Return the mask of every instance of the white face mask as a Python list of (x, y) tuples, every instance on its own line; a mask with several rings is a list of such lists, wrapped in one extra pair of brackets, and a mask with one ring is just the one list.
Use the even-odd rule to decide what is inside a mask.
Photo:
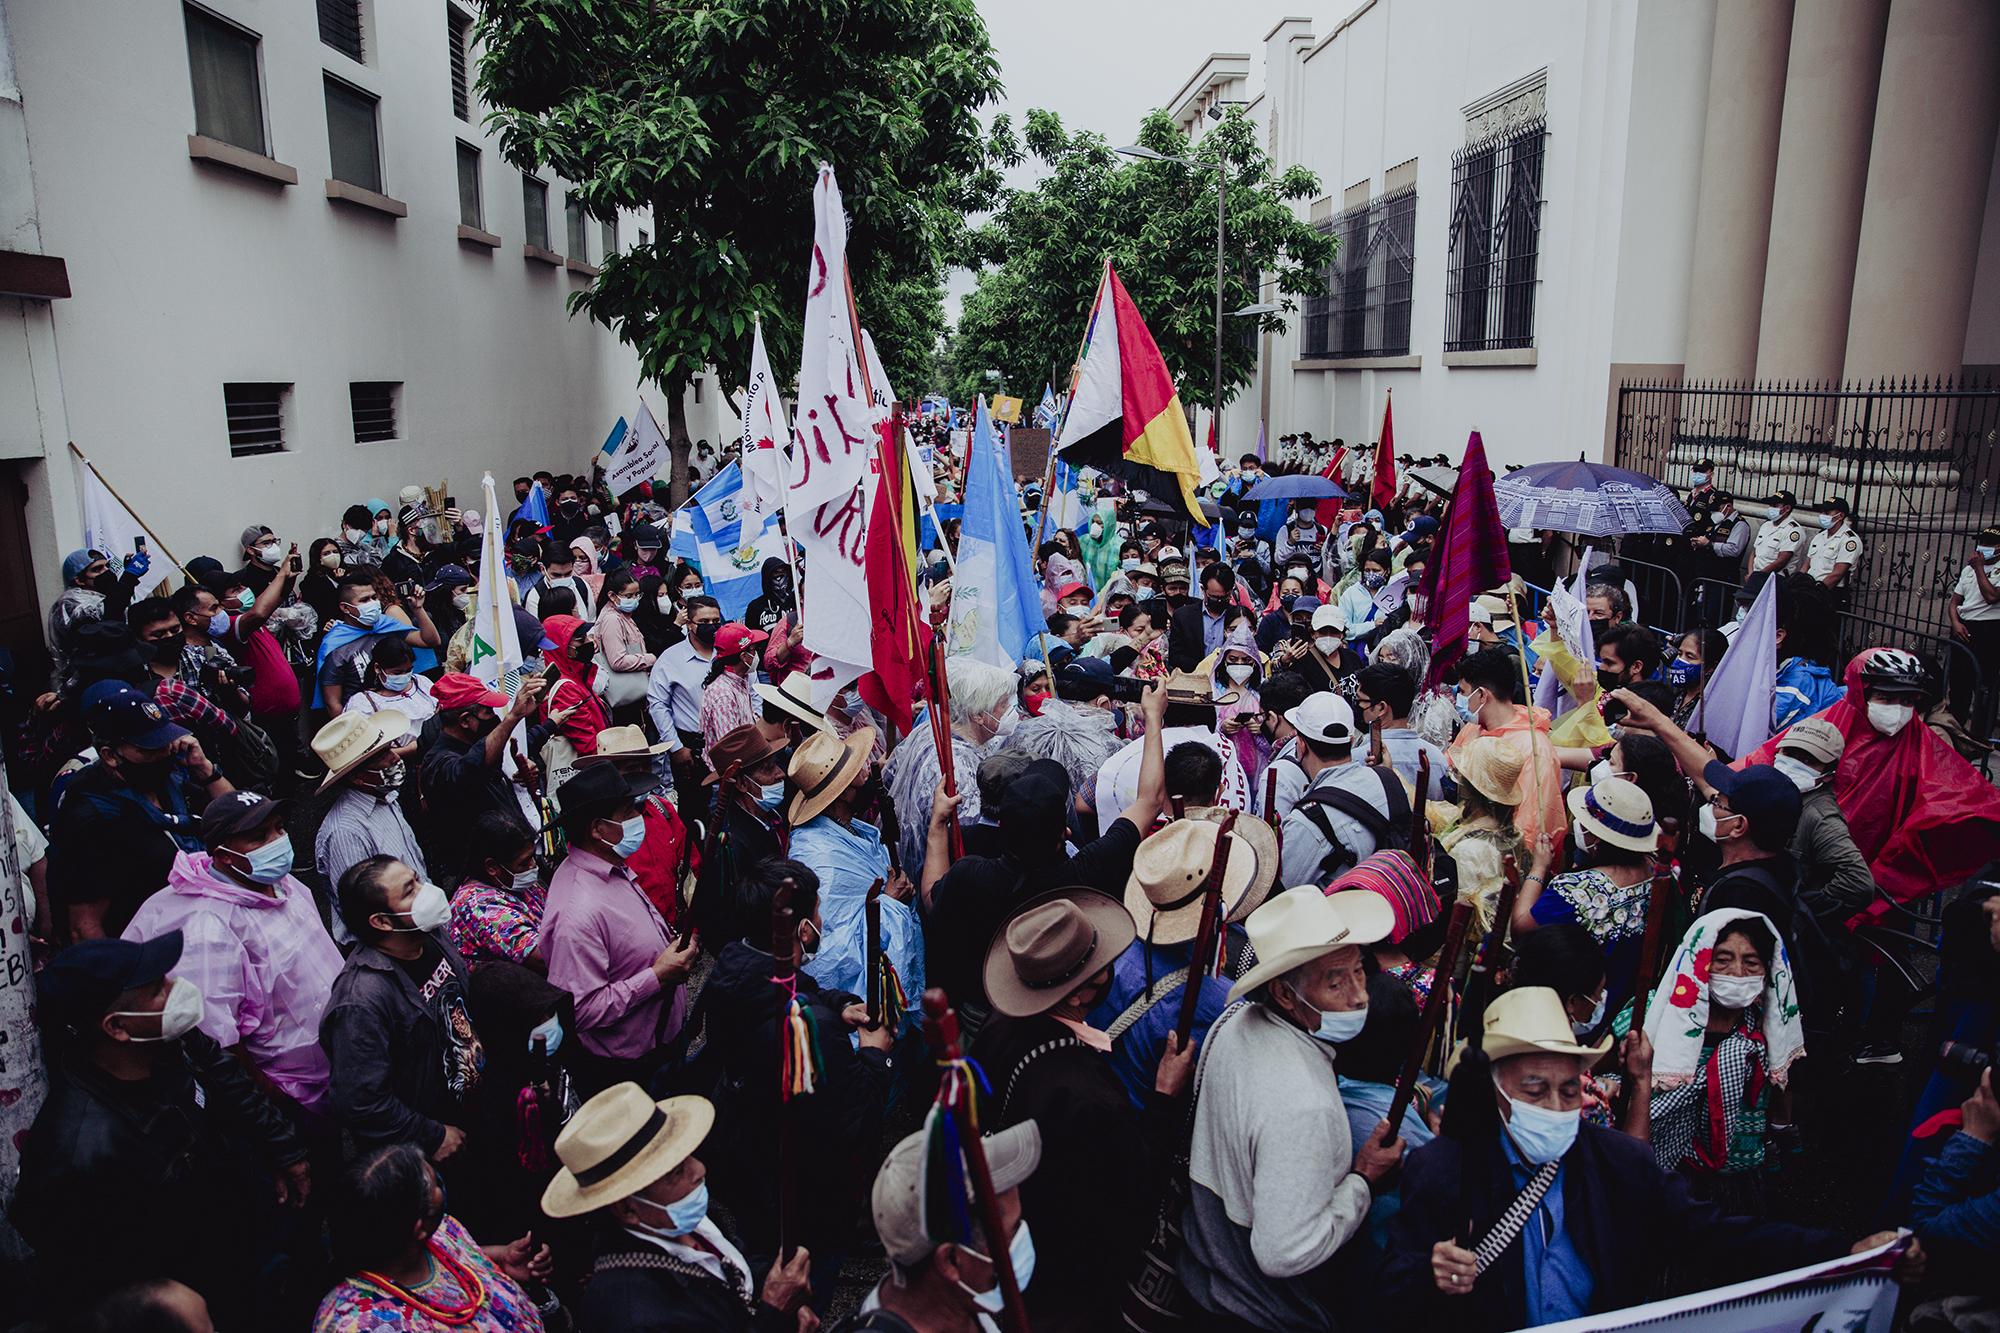
[(1914, 709), (1912, 705), (1875, 700), (1867, 703), (1867, 716), (1872, 727), (1884, 736), (1894, 737), (1913, 719)]
[[(1025, 1291), (1033, 1274), (1036, 1256), (1027, 1220), (1022, 1218), (1009, 1245), (1009, 1261), (1015, 1277), (1017, 1289)], [(985, 1291), (974, 1290), (960, 1281), (956, 1284), (972, 1298), (976, 1307), (985, 1313), (998, 1314), (1003, 1311), (1003, 1294), (996, 1274), (994, 1285)], [(988, 1257), (968, 1248), (970, 1252), (983, 1259)]]
[(1697, 819), (1698, 831), (1702, 837), (1713, 843), (1718, 843), (1722, 840), (1717, 835), (1717, 826), (1719, 818), (1738, 819), (1743, 818), (1733, 813), (1718, 814), (1717, 808), (1711, 803), (1702, 806)]
[[(160, 1031), (158, 1036), (130, 1036), (130, 1040), (137, 1043), (163, 1042), (177, 1040), (195, 1027), (204, 1010), (202, 995), (195, 984), (184, 978), (175, 978), (172, 982), (165, 1005), (159, 1013)], [(153, 1011), (114, 1011), (110, 1016), (132, 1019), (154, 1017)]]
[(1255, 671), (1254, 665), (1233, 663), (1226, 666), (1226, 672), (1230, 679), (1238, 684), (1242, 684), (1251, 678)]
[(468, 609), (472, 602), (472, 595), (468, 592), (461, 591), (453, 594), (452, 600), (455, 608), (461, 611)]
[(1802, 793), (1811, 792), (1823, 782), (1823, 774), (1811, 765), (1789, 756), (1779, 755), (1774, 758), (1773, 765), (1779, 772), (1791, 780)]
[(1020, 722), (1019, 710), (1011, 707), (997, 719), (994, 726), (993, 737), (997, 739), (1009, 735)]
[(259, 546), (256, 551), (257, 558), (262, 563), (268, 566), (275, 566), (284, 553), (283, 547), (277, 541), (269, 541)]
[(675, 605), (670, 594), (662, 593), (656, 597), (656, 607), (662, 614), (671, 615), (675, 609)]
[(1710, 979), (1710, 997), (1712, 1004), (1726, 1009), (1741, 1010), (1756, 1002), (1764, 994), (1766, 979), (1762, 976), (1712, 975)]
[(1588, 1018), (1581, 1020), (1571, 1019), (1572, 1033), (1580, 1039), (1586, 1037), (1597, 1029), (1603, 1020), (1607, 1005), (1607, 994), (1602, 992), (1598, 996), (1592, 1013)]
[(450, 902), (443, 890), (434, 884), (424, 883), (419, 888), (407, 912), (390, 912), (385, 914), (393, 917), (406, 916), (412, 921), (410, 927), (392, 927), (392, 933), (428, 933), (441, 928), (448, 923), (450, 916)]
[(1336, 654), (1343, 645), (1342, 637), (1329, 635), (1321, 635), (1314, 638), (1314, 643), (1321, 653), (1330, 656)]

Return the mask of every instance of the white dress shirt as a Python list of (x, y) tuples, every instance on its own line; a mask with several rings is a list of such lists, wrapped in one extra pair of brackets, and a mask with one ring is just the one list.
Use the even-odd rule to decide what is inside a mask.
[(691, 636), (658, 654), (650, 673), (647, 691), (647, 709), (662, 742), (667, 743), (671, 752), (681, 748), (679, 732), (700, 733), (700, 707), (704, 684), (713, 660), (713, 649), (703, 656)]

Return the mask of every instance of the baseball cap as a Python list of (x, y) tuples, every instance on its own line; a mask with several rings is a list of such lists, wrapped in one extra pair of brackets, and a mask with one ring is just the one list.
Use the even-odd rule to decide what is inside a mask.
[(266, 537), (270, 535), (268, 530), (260, 525), (252, 525), (245, 528), (242, 532), (239, 539), (239, 547), (246, 548), (254, 548), (262, 544)]
[(448, 563), (439, 567), (423, 586), (426, 593), (449, 587), (454, 588), (472, 585), (475, 581), (471, 573), (463, 566), (453, 563)]
[(37, 982), (43, 1009), (67, 1025), (78, 1026), (100, 1018), (119, 995), (158, 982), (179, 962), (183, 947), (183, 932), (175, 929), (143, 942), (110, 937), (80, 941), (55, 956), (44, 968)]
[(1355, 737), (1354, 716), (1351, 706), (1340, 696), (1330, 691), (1322, 690), (1309, 695), (1299, 705), (1283, 714), (1284, 719), (1307, 739), (1327, 744), (1350, 743)]
[(128, 744), (144, 749), (160, 749), (189, 734), (186, 729), (168, 721), (154, 699), (121, 682), (103, 681), (86, 691), (85, 718), (91, 734), (106, 744)]
[(1779, 750), (1795, 749), (1824, 764), (1836, 763), (1844, 752), (1844, 735), (1836, 726), (1820, 717), (1810, 717), (1795, 724), (1780, 737)]
[(518, 641), (524, 653), (533, 645), (537, 651), (545, 652), (558, 649), (559, 645), (548, 637), (540, 621), (523, 607), (517, 606), (511, 608), (515, 623)]
[(1797, 502), (1794, 493), (1787, 489), (1779, 489), (1766, 498), (1764, 503), (1773, 506), (1782, 505), (1795, 506)]
[(1709, 786), (1728, 798), (1730, 813), (1745, 815), (1749, 821), (1752, 839), (1762, 848), (1773, 850), (1787, 846), (1796, 830), (1802, 807), (1801, 794), (1794, 783), (1771, 765), (1752, 765), (1736, 771), (1720, 761), (1710, 761), (1703, 770), (1703, 778)]
[(1852, 508), (1848, 500), (1843, 497), (1836, 496), (1825, 502), (1823, 508), (1830, 512), (1838, 512), (1851, 515)]
[(1322, 609), (1324, 605), (1318, 598), (1309, 594), (1302, 594), (1292, 604), (1289, 614), (1295, 617), (1301, 614), (1311, 615), (1316, 613)]
[[(871, 1190), (871, 1212), (877, 1234), (889, 1259), (906, 1268), (927, 1260), (939, 1244), (958, 1243), (957, 1218), (972, 1214), (970, 1195), (962, 1204), (950, 1199), (943, 1180), (926, 1180), (929, 1158), (927, 1133), (921, 1130), (901, 1140), (885, 1158)], [(1000, 1193), (1017, 1188), (1032, 1176), (1041, 1159), (1041, 1140), (1037, 1123), (1031, 1118), (981, 1138), (994, 1192)], [(988, 1253), (1001, 1242), (996, 1238), (984, 1238)], [(954, 1176), (969, 1180), (969, 1172)]]
[(1082, 593), (1087, 595), (1090, 591), (1088, 585), (1079, 581), (1073, 581), (1063, 585), (1055, 590), (1055, 598), (1059, 601), (1063, 598)]
[(1337, 630), (1344, 635), (1346, 631), (1346, 623), (1344, 614), (1338, 606), (1330, 605), (1320, 605), (1312, 611), (1311, 628), (1315, 630), (1328, 629)]
[(212, 850), (228, 839), (260, 828), (284, 814), (289, 803), (246, 791), (233, 791), (212, 799), (200, 816), (200, 833), (205, 845)]
[(498, 709), (508, 707), (510, 702), (507, 696), (469, 673), (453, 672), (442, 675), (433, 687), (432, 694), (438, 708), (444, 710), (482, 705)]
[(715, 644), (715, 652), (725, 658), (731, 657), (748, 647), (765, 642), (768, 637), (767, 632), (752, 629), (742, 623), (732, 621), (718, 628)]
[(108, 558), (105, 554), (94, 549), (79, 549), (68, 554), (64, 559), (61, 567), (64, 584), (70, 584), (91, 564)]

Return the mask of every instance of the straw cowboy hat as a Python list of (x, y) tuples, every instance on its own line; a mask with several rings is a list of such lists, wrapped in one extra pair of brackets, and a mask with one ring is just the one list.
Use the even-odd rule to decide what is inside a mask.
[[(1244, 902), (1229, 919), (1233, 922), (1240, 920), (1267, 900), (1274, 888), (1279, 866), (1280, 852), (1276, 833), (1272, 826), (1261, 819), (1251, 817), (1247, 812), (1240, 812), (1234, 828), (1235, 836), (1246, 840), (1256, 859), (1257, 877), (1246, 894)], [(1219, 824), (1228, 811), (1228, 806), (1188, 806), (1185, 817)]]
[(1518, 785), (1526, 763), (1526, 756), (1514, 746), (1497, 737), (1481, 736), (1468, 742), (1451, 763), (1461, 778), (1489, 800), (1509, 806), (1519, 802)]
[(811, 702), (811, 680), (805, 671), (793, 671), (787, 675), (783, 683), (775, 686), (767, 682), (756, 682), (754, 689), (764, 704), (816, 729), (836, 735), (835, 728), (824, 712), (814, 707)]
[(1653, 852), (1658, 847), (1658, 830), (1650, 798), (1636, 783), (1620, 778), (1613, 778), (1593, 785), (1572, 790), (1566, 799), (1569, 811), (1579, 824), (1604, 843), (1634, 851)]
[(635, 1083), (623, 1081), (599, 1093), (581, 1106), (557, 1136), (554, 1149), (563, 1166), (542, 1194), (542, 1210), (552, 1218), (571, 1218), (612, 1204), (660, 1180), (693, 1154), (711, 1129), (716, 1115), (712, 1104), (700, 1096), (677, 1096), (656, 1102)]
[(1217, 695), (1209, 677), (1192, 672), (1173, 671), (1162, 681), (1169, 704), (1193, 704), (1211, 707), (1229, 706), (1237, 703), (1241, 696), (1238, 690), (1231, 688)]
[(814, 732), (797, 747), (787, 772), (795, 792), (785, 807), (785, 819), (794, 829), (819, 814), (844, 792), (856, 773), (867, 765), (875, 737), (871, 727), (862, 726), (844, 740), (828, 732)]
[(648, 746), (642, 728), (636, 725), (605, 727), (598, 733), (595, 754), (577, 756), (579, 764), (612, 759), (650, 757), (664, 753), (670, 748), (666, 742)]
[[(1124, 906), (1138, 925), (1139, 935), (1154, 944), (1169, 945), (1191, 941), (1198, 935), (1203, 903), (1202, 889), (1217, 847), (1218, 824), (1193, 816), (1173, 821), (1144, 840), (1134, 853), (1132, 870), (1124, 892)], [(1222, 888), (1221, 903), (1225, 923), (1240, 920), (1264, 901), (1270, 886), (1257, 850), (1245, 835), (1252, 824), (1262, 826), (1261, 821), (1245, 819), (1230, 836), (1230, 856)], [(1261, 882), (1264, 893), (1254, 893)]]
[(1284, 891), (1249, 915), (1245, 933), (1258, 961), (1234, 983), (1228, 997), (1232, 1003), (1297, 966), (1344, 946), (1375, 943), (1388, 937), (1394, 926), (1394, 914), (1386, 900), (1368, 889), (1327, 894), (1315, 885), (1300, 885)]
[(1112, 963), (1137, 936), (1133, 916), (1116, 900), (1089, 888), (1058, 889), (1027, 900), (1002, 926), (989, 945), (983, 965), (984, 984), (993, 1009), (1010, 1017), (1027, 1018), (1047, 1012)]
[(320, 785), (321, 791), (341, 780), (404, 735), (406, 719), (393, 709), (380, 714), (342, 713), (329, 720), (313, 737), (311, 747), (315, 755), (328, 770)]
[[(1597, 1060), (1610, 1049), (1612, 1037), (1608, 1034), (1593, 1046), (1578, 1043), (1568, 1014), (1555, 990), (1545, 987), (1520, 987), (1503, 992), (1489, 1003), (1484, 1015), (1482, 1050), (1493, 1061), (1522, 1054), (1553, 1054)], [(1454, 1069), (1468, 1047), (1466, 1041), (1460, 1041), (1454, 1050), (1446, 1072)]]

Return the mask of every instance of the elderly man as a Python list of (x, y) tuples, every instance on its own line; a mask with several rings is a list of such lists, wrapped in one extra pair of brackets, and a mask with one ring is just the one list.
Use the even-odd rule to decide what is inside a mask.
[[(375, 854), (394, 856), (424, 878), (428, 873), (427, 864), (398, 799), (407, 768), (395, 750), (403, 726), (400, 715), (348, 713), (335, 716), (314, 735), (311, 748), (326, 770), (319, 790), (330, 801), (314, 835), (313, 860), (320, 878), (330, 892), (349, 867)], [(334, 932), (345, 943), (344, 924)]]
[(1180, 1279), (1203, 1316), (1194, 1322), (1210, 1329), (1318, 1330), (1336, 1325), (1338, 1309), (1317, 1274), (1363, 1226), (1376, 1187), (1399, 1162), (1403, 1149), (1384, 1121), (1367, 1143), (1354, 1145), (1336, 1079), (1333, 1044), (1357, 1036), (1368, 1016), (1362, 946), (1387, 938), (1395, 921), (1386, 899), (1362, 889), (1327, 895), (1311, 884), (1288, 889), (1250, 914), (1245, 926), (1258, 961), (1231, 987), (1231, 1003), (1250, 995), (1253, 1002), (1225, 1016), (1208, 1034), (1196, 1095)]
[[(1405, 1317), (1467, 1330), (1503, 1330), (1556, 1322), (1640, 1304), (1655, 1294), (1668, 1261), (1702, 1274), (1705, 1284), (1722, 1285), (1835, 1257), (1851, 1249), (1836, 1233), (1727, 1215), (1716, 1204), (1695, 1202), (1683, 1177), (1659, 1169), (1645, 1141), (1581, 1119), (1583, 1074), (1608, 1049), (1609, 1037), (1594, 1046), (1580, 1045), (1556, 991), (1526, 986), (1497, 997), (1484, 1014), (1483, 1052), (1493, 1065), (1494, 1105), (1458, 1119), (1454, 1096), (1454, 1132), (1467, 1134), (1485, 1169), (1466, 1171), (1462, 1140), (1443, 1136), (1410, 1155), (1401, 1183), (1402, 1208), (1392, 1222), (1382, 1299)], [(1922, 1253), (1913, 1242), (1901, 1265), (1906, 1277), (1921, 1271)], [(1893, 1238), (1886, 1231), (1851, 1246), (1857, 1252)], [(1469, 1215), (1473, 1249), (1458, 1243)]]
[[(965, 796), (958, 815), (963, 823), (978, 820), (982, 807), (974, 776), (992, 740), (1010, 730), (1019, 720), (1015, 699), (1015, 678), (1010, 671), (970, 658), (950, 658), (947, 665), (954, 774), (958, 790)], [(941, 767), (930, 727), (918, 726), (898, 743), (883, 768), (883, 785), (893, 803), (899, 826), (898, 853), (902, 867), (915, 878), (922, 864), (933, 794), (942, 786)]]

